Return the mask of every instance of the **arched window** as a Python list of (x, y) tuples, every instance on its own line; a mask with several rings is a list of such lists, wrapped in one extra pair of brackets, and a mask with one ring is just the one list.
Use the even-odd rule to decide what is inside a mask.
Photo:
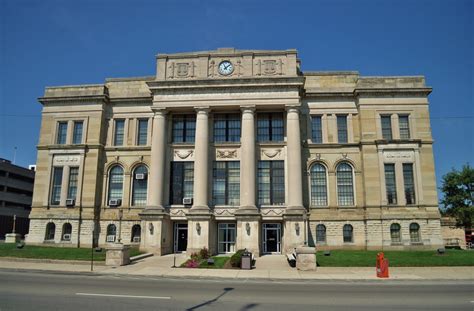
[(116, 226), (113, 224), (109, 224), (107, 227), (107, 231), (106, 242), (115, 242), (116, 234)]
[(123, 169), (121, 166), (117, 165), (110, 169), (109, 175), (108, 200), (111, 200), (122, 199), (123, 189)]
[(349, 164), (344, 162), (338, 165), (336, 170), (337, 178), (337, 184), (338, 202), (339, 206), (349, 206), (354, 205), (354, 198), (353, 177), (353, 173), (352, 168)]
[(353, 229), (352, 225), (348, 224), (345, 224), (343, 227), (343, 239), (344, 243), (352, 243), (353, 241)]
[(318, 224), (316, 227), (316, 242), (319, 243), (325, 243), (326, 241), (326, 229), (325, 225), (321, 224)]
[(321, 164), (317, 163), (312, 166), (310, 170), (311, 190), (311, 206), (327, 206), (327, 187), (326, 168)]
[(133, 177), (132, 194), (132, 206), (141, 206), (146, 205), (147, 201), (147, 184), (148, 186), (147, 180), (148, 170), (146, 166), (140, 164), (134, 171)]
[(418, 243), (421, 241), (420, 236), (420, 230), (419, 232), (420, 227), (418, 223), (411, 223), (409, 227), (410, 237), (410, 239), (411, 243)]
[(401, 228), (399, 224), (397, 223), (393, 223), (392, 225), (391, 223), (390, 230), (391, 242), (394, 243), (400, 243), (401, 241), (401, 234), (400, 232)]
[(49, 223), (48, 223), (46, 227), (45, 240), (50, 241), (54, 241), (55, 235), (55, 224), (51, 222)]
[(140, 242), (141, 240), (141, 226), (139, 225), (135, 225), (132, 227), (131, 238), (131, 242)]
[(71, 240), (72, 226), (70, 223), (65, 223), (63, 226), (62, 231), (62, 235), (61, 237), (62, 241), (69, 241)]

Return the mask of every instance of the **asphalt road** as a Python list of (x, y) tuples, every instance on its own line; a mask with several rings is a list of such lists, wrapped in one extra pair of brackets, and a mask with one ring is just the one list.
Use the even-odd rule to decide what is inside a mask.
[(387, 281), (378, 282), (370, 281), (335, 281), (319, 282), (260, 281), (242, 280), (242, 281), (174, 279), (142, 277), (82, 275), (41, 273), (1, 270), (0, 275), (0, 311), (21, 310), (88, 310), (226, 310), (361, 310), (474, 310), (474, 282), (461, 281), (416, 281), (405, 282)]

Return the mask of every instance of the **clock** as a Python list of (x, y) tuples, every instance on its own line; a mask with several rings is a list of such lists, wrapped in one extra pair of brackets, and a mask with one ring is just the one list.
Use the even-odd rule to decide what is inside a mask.
[(229, 61), (222, 61), (219, 65), (218, 70), (221, 75), (231, 75), (234, 70), (233, 64)]

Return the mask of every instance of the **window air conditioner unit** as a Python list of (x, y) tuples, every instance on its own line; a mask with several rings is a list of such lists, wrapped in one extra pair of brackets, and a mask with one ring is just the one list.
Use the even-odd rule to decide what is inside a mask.
[(192, 205), (193, 203), (193, 198), (187, 197), (185, 198), (183, 198), (183, 205)]
[(117, 207), (121, 205), (121, 199), (112, 199), (110, 200), (109, 201), (109, 206), (112, 207)]
[(70, 241), (71, 239), (71, 234), (63, 234), (63, 240), (66, 241)]
[(75, 205), (75, 199), (67, 199), (66, 202), (66, 206), (69, 207), (74, 207)]
[(139, 237), (133, 237), (133, 242), (139, 243), (141, 240), (142, 239), (138, 236)]
[(147, 174), (143, 173), (139, 173), (135, 174), (135, 179), (138, 180), (145, 180), (147, 178)]
[(108, 235), (106, 238), (106, 242), (115, 242), (115, 235)]

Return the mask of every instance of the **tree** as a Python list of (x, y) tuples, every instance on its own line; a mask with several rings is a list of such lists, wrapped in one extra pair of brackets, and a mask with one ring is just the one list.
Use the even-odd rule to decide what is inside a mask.
[(458, 223), (466, 228), (471, 228), (473, 223), (474, 211), (473, 203), (474, 199), (474, 169), (467, 164), (463, 166), (461, 172), (454, 169), (442, 177), (442, 185), (440, 188), (444, 195), (443, 199), (439, 202), (445, 207), (441, 211), (443, 215), (452, 216), (456, 218)]

